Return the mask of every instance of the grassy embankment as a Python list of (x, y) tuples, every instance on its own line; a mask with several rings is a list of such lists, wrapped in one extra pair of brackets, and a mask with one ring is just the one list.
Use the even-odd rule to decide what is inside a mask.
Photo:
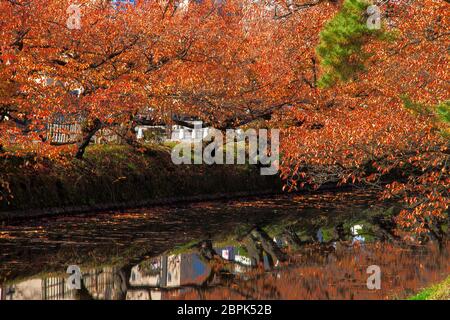
[(409, 298), (409, 300), (450, 300), (450, 275), (447, 279), (442, 282), (431, 287), (425, 289), (420, 292), (416, 295)]
[(9, 201), (0, 200), (0, 219), (5, 216), (12, 217), (19, 212), (23, 212), (26, 217), (33, 211), (38, 214), (93, 210), (111, 209), (177, 201), (211, 199), (220, 197), (281, 190), (281, 184), (278, 177), (270, 176), (261, 176), (258, 167), (247, 165), (174, 165), (170, 159), (170, 146), (148, 146), (145, 152), (137, 152), (127, 146), (93, 146), (88, 148), (84, 160), (70, 160), (66, 165), (56, 161), (46, 160), (30, 164), (30, 159), (18, 158), (0, 159), (0, 167), (2, 178), (8, 182), (13, 196)]

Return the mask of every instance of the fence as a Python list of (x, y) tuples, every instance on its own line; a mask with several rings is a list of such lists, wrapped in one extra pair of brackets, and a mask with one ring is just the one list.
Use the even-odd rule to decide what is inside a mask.
[(80, 137), (82, 132), (81, 123), (61, 123), (55, 122), (57, 123), (52, 123), (48, 124), (47, 133), (47, 138), (51, 143), (56, 144), (64, 144), (73, 143), (77, 141)]

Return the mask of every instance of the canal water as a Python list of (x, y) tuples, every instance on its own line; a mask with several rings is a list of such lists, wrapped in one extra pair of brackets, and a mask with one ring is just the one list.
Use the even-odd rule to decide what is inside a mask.
[[(44, 218), (0, 225), (0, 298), (9, 300), (32, 299), (58, 300), (63, 299), (151, 300), (170, 299), (402, 299), (433, 283), (441, 281), (450, 274), (450, 245), (430, 243), (421, 246), (404, 243), (395, 237), (391, 219), (396, 210), (392, 203), (380, 203), (375, 195), (356, 191), (336, 193), (319, 193), (304, 195), (280, 195), (272, 197), (178, 205), (99, 214)], [(380, 269), (380, 287), (374, 287), (367, 269), (372, 266)], [(69, 266), (76, 266), (81, 272), (79, 286), (67, 272)]]

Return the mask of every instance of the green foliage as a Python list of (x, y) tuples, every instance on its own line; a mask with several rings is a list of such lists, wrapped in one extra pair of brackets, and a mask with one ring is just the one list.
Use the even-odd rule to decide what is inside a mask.
[(430, 296), (432, 295), (433, 291), (431, 288), (429, 288), (422, 291), (416, 295), (412, 297), (409, 298), (409, 300), (429, 300)]
[(417, 115), (432, 115), (432, 111), (431, 107), (419, 102), (411, 100), (407, 95), (403, 95), (400, 97), (403, 103), (404, 107), (412, 112)]
[(450, 139), (450, 131), (449, 127), (450, 123), (450, 100), (447, 100), (436, 105), (428, 105), (419, 102), (413, 101), (407, 96), (401, 96), (403, 103), (405, 108), (417, 115), (424, 115), (432, 117), (436, 121), (437, 125), (441, 130), (442, 136)]
[(384, 33), (379, 30), (372, 30), (367, 27), (367, 18), (366, 11), (370, 3), (366, 0), (345, 0), (339, 13), (331, 20), (326, 24), (320, 35), (320, 42), (316, 50), (321, 62), (321, 66), (324, 72), (318, 83), (320, 87), (328, 87), (333, 85), (339, 81), (349, 81), (356, 73), (364, 70), (364, 62), (368, 58), (368, 54), (363, 52), (362, 47), (370, 38), (375, 36), (381, 38)]
[(450, 124), (450, 100), (448, 100), (438, 105), (436, 109), (438, 118), (439, 118), (441, 122), (448, 124)]
[(450, 277), (447, 278), (447, 279), (440, 283), (434, 286), (425, 289), (416, 295), (412, 297), (409, 298), (409, 300), (446, 300), (450, 299)]

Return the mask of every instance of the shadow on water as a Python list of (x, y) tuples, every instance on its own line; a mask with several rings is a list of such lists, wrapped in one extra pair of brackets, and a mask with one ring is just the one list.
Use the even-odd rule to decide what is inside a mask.
[[(109, 213), (93, 216), (78, 216), (44, 219), (0, 227), (0, 299), (105, 299), (109, 300), (130, 299), (156, 300), (161, 299), (373, 299), (402, 298), (415, 292), (424, 286), (441, 280), (450, 274), (450, 246), (446, 243), (438, 245), (431, 242), (426, 245), (414, 246), (400, 242), (394, 235), (392, 218), (396, 210), (391, 204), (374, 202), (374, 195), (353, 192), (336, 194), (322, 193), (308, 195), (279, 196), (260, 199), (194, 204), (181, 207), (163, 207), (124, 213)], [(83, 273), (80, 290), (70, 289), (65, 272), (69, 265), (78, 265)], [(367, 268), (372, 265), (380, 266), (382, 274), (380, 291), (367, 288)]]

